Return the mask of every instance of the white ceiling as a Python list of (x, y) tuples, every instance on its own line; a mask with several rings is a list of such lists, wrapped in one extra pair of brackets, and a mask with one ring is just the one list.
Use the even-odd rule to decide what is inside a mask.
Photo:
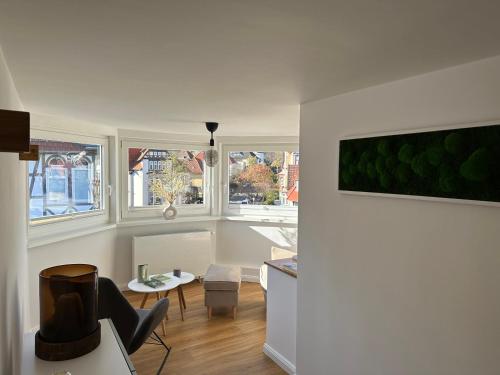
[(22, 100), (27, 109), (34, 112), (54, 114), (121, 127), (162, 129), (183, 132), (199, 132), (201, 121), (218, 121), (222, 123), (219, 135), (253, 134), (298, 134), (299, 103), (500, 54), (500, 1), (488, 0), (266, 0), (86, 0), (0, 0), (0, 41)]

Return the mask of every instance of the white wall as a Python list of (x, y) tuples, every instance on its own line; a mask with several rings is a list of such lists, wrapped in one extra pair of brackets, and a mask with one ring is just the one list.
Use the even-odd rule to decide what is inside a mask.
[[(298, 374), (371, 375), (496, 375), (500, 372), (500, 208), (389, 198), (342, 195), (336, 191), (337, 141), (343, 136), (390, 130), (398, 130), (495, 119), (500, 120), (500, 56), (303, 105), (301, 109), (301, 205), (299, 213), (299, 247), (301, 251), (299, 270), (298, 346), (297, 353)], [(327, 154), (331, 168), (318, 168), (318, 160), (323, 160)]]
[[(26, 236), (25, 199), (26, 185), (24, 177), (24, 162), (20, 162), (16, 153), (0, 153), (0, 291), (0, 374), (17, 374), (19, 370), (23, 327), (23, 313), (22, 308), (24, 299), (26, 251)], [(0, 47), (0, 109), (22, 110), (22, 106), (7, 66)]]
[(230, 264), (243, 266), (243, 275), (258, 277), (258, 268), (262, 265), (265, 260), (271, 259), (271, 247), (275, 246), (296, 251), (297, 247), (297, 225), (293, 224), (260, 223), (252, 222), (226, 221), (219, 221), (217, 224), (217, 246), (216, 261), (220, 264)]
[(109, 230), (67, 240), (28, 249), (28, 287), (30, 299), (29, 310), (29, 317), (26, 325), (29, 329), (39, 325), (39, 280), (38, 276), (41, 270), (52, 266), (61, 264), (82, 263), (93, 264), (97, 266), (100, 275), (107, 276), (116, 277), (120, 272), (118, 259), (120, 259), (120, 255), (115, 245), (116, 239), (116, 233), (115, 229)]

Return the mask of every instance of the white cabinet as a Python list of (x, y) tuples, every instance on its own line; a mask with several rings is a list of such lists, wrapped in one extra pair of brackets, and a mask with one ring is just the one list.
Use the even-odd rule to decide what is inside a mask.
[(264, 353), (268, 356), (289, 374), (295, 374), (296, 352), (297, 301), (297, 278), (269, 265), (268, 269), (267, 292), (267, 323), (266, 342), (264, 345)]

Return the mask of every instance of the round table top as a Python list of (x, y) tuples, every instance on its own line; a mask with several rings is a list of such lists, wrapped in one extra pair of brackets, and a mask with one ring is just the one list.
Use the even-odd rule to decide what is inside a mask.
[[(186, 284), (192, 282), (195, 278), (196, 277), (192, 274), (187, 272), (181, 272), (180, 283), (181, 284)], [(174, 277), (173, 272), (169, 272), (164, 274), (167, 276), (172, 277)]]
[(177, 287), (181, 284), (181, 279), (172, 275), (166, 275), (170, 277), (170, 280), (166, 280), (163, 285), (157, 288), (152, 288), (142, 283), (140, 283), (135, 279), (131, 280), (128, 284), (128, 288), (134, 292), (145, 293), (151, 293), (162, 292), (173, 289)]

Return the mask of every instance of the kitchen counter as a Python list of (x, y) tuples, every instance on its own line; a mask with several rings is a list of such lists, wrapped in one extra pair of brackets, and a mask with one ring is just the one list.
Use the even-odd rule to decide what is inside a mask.
[[(297, 277), (296, 261), (291, 258), (284, 258), (286, 259), (281, 259), (265, 261), (265, 264), (276, 269), (285, 273), (293, 277)], [(295, 268), (287, 266), (288, 265), (295, 265)]]

